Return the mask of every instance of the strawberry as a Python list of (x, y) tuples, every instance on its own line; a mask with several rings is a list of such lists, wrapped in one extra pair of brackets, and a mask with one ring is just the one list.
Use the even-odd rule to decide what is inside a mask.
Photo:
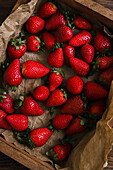
[(40, 44), (41, 42), (38, 36), (35, 36), (33, 35), (31, 36), (26, 39), (27, 45), (27, 49), (30, 51), (35, 52), (39, 50), (40, 48)]
[(49, 88), (52, 93), (57, 87), (59, 87), (62, 83), (64, 75), (63, 72), (60, 72), (56, 70), (53, 70), (50, 75), (49, 78)]
[(0, 128), (9, 129), (9, 130), (12, 129), (12, 128), (7, 121), (6, 118), (7, 115), (4, 111), (0, 110)]
[(91, 23), (87, 20), (81, 16), (76, 16), (74, 20), (74, 24), (77, 28), (82, 29), (93, 29), (93, 27)]
[(68, 156), (70, 152), (72, 147), (71, 144), (65, 144), (67, 145), (60, 144), (58, 144), (54, 146), (50, 151), (46, 152), (47, 157), (48, 156), (53, 160), (55, 161), (53, 162), (61, 162), (65, 160)]
[(81, 93), (83, 89), (83, 84), (84, 86), (83, 80), (79, 77), (78, 76), (74, 76), (72, 77), (67, 80), (66, 87), (69, 92), (76, 95)]
[(85, 30), (83, 30), (81, 31), (74, 36), (69, 42), (69, 45), (77, 47), (79, 47), (86, 44), (86, 43), (90, 43), (91, 39), (92, 39), (92, 35), (87, 31)]
[(19, 131), (23, 131), (27, 129), (28, 127), (28, 120), (27, 116), (20, 114), (13, 114), (15, 115), (10, 115), (6, 117), (7, 120), (10, 125), (15, 129)]
[(46, 67), (40, 63), (35, 61), (29, 60), (25, 62), (24, 63), (22, 69), (22, 73), (25, 78), (34, 79), (40, 78), (46, 75), (50, 72), (50, 69)]
[(45, 25), (45, 21), (39, 17), (37, 16), (31, 16), (28, 20), (26, 24), (26, 29), (28, 33), (32, 34), (36, 34), (41, 31), (42, 31)]
[(45, 48), (46, 46), (47, 50), (51, 50), (55, 44), (56, 42), (56, 40), (55, 35), (54, 37), (51, 33), (47, 32), (43, 32), (42, 34), (43, 36), (43, 40), (45, 44)]
[(90, 69), (90, 67), (87, 63), (80, 59), (74, 57), (70, 57), (72, 58), (69, 58), (69, 62), (71, 66), (77, 75), (78, 74), (80, 76), (86, 76), (88, 73)]
[(93, 46), (89, 44), (84, 45), (81, 49), (81, 54), (84, 60), (89, 64), (91, 63), (94, 57), (94, 55), (95, 51)]
[(3, 76), (4, 80), (5, 83), (11, 86), (17, 86), (21, 83), (22, 79), (22, 77), (20, 71), (20, 60), (19, 59), (15, 59), (9, 66), (6, 70)]
[(40, 9), (38, 13), (38, 16), (41, 18), (46, 18), (54, 14), (55, 12), (56, 14), (57, 8), (52, 2), (46, 2)]
[(47, 100), (47, 99), (49, 95), (49, 89), (45, 86), (38, 86), (38, 88), (37, 86), (33, 92), (33, 95), (34, 99), (39, 101), (43, 101)]
[(62, 43), (60, 42), (64, 42), (67, 41), (71, 39), (73, 35), (73, 33), (72, 29), (65, 25), (60, 25), (57, 30), (56, 33), (56, 41)]
[(25, 114), (23, 115), (34, 116), (39, 116), (43, 114), (44, 112), (42, 109), (34, 99), (30, 96), (26, 97), (25, 97), (21, 107), (20, 108), (21, 113)]
[(26, 51), (27, 48), (25, 43), (23, 42), (25, 41), (21, 41), (20, 37), (19, 39), (14, 40), (16, 39), (12, 39), (10, 45), (8, 47), (8, 56), (12, 59), (18, 59), (22, 57)]
[(96, 114), (96, 116), (100, 118), (104, 112), (105, 110), (105, 101), (103, 100), (98, 100), (100, 101), (96, 101), (92, 103), (89, 109), (89, 113), (93, 115)]
[(84, 91), (86, 98), (87, 98), (91, 100), (97, 100), (105, 98), (108, 96), (108, 91), (105, 89), (100, 85), (92, 81), (88, 82), (85, 84)]
[(69, 66), (69, 58), (74, 57), (75, 57), (75, 51), (74, 47), (70, 46), (66, 44), (63, 46), (63, 50), (65, 59), (65, 63)]
[(81, 115), (85, 113), (86, 109), (86, 102), (82, 99), (81, 95), (76, 95), (78, 96), (74, 96), (69, 99), (62, 108), (61, 111), (61, 113), (69, 114), (76, 115), (77, 117), (78, 114)]
[(48, 56), (48, 64), (53, 67), (58, 67), (56, 68), (62, 67), (63, 63), (64, 63), (64, 59), (63, 52), (62, 48), (59, 48), (55, 50)]
[(53, 132), (48, 129), (49, 128), (44, 127), (35, 129), (33, 131), (32, 130), (30, 135), (32, 139), (32, 143), (33, 141), (35, 143), (35, 147), (40, 147), (44, 145), (48, 140), (51, 136)]
[(68, 135), (77, 134), (82, 132), (86, 130), (85, 129), (84, 123), (81, 118), (76, 117), (65, 131), (65, 134)]
[(56, 30), (60, 25), (64, 24), (65, 26), (66, 23), (64, 17), (62, 13), (56, 13), (47, 21), (46, 25), (45, 29), (46, 27), (46, 30), (51, 31), (52, 30)]
[(74, 116), (70, 115), (60, 114), (61, 115), (56, 115), (54, 118), (52, 123), (55, 128), (55, 129), (59, 130), (63, 130), (63, 129), (67, 128), (73, 117)]
[(96, 33), (93, 43), (94, 46), (96, 51), (101, 52), (105, 51), (106, 49), (111, 50), (111, 42), (108, 36), (101, 30), (97, 29), (96, 32)]
[(113, 79), (113, 66), (109, 68), (108, 69), (101, 73), (100, 72), (99, 79), (100, 82), (108, 87), (110, 86)]
[(15, 113), (13, 112), (15, 111), (13, 101), (10, 95), (8, 94), (2, 94), (4, 95), (0, 95), (0, 108), (9, 114)]
[(63, 104), (67, 101), (67, 96), (66, 92), (62, 89), (58, 89), (53, 92), (51, 94), (48, 99), (46, 103), (46, 106), (49, 107), (59, 106)]

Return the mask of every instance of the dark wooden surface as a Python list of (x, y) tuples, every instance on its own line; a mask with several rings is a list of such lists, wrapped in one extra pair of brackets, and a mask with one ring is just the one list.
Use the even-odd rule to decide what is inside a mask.
[[(0, 152), (0, 170), (14, 170), (12, 169), (19, 170), (26, 170), (28, 169), (17, 162), (10, 158)], [(9, 14), (10, 14), (11, 10), (15, 4), (17, 0), (0, 0), (0, 26), (2, 23)], [(93, 0), (96, 2), (112, 10), (113, 10), (113, 0)], [(113, 170), (113, 147), (112, 150), (109, 154), (108, 157), (108, 167), (104, 168), (104, 170)]]

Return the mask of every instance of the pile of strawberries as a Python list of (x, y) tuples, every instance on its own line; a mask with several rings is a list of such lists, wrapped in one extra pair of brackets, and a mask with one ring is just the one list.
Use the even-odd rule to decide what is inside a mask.
[[(31, 148), (43, 146), (48, 140), (54, 132), (56, 130), (64, 130), (65, 136), (62, 142), (55, 146), (49, 151), (45, 153), (55, 161), (64, 161), (67, 157), (72, 148), (72, 144), (70, 140), (70, 135), (74, 135), (85, 131), (95, 126), (97, 121), (100, 119), (105, 109), (107, 97), (111, 82), (113, 79), (113, 66), (112, 45), (111, 40), (101, 29), (93, 29), (93, 25), (87, 20), (81, 16), (78, 15), (74, 16), (70, 11), (60, 12), (56, 6), (50, 2), (46, 2), (41, 8), (38, 13), (38, 16), (33, 16), (29, 18), (24, 27), (28, 35), (26, 39), (23, 35), (17, 39), (11, 39), (11, 40), (8, 46), (8, 58), (9, 64), (5, 62), (2, 66), (3, 82), (13, 90), (16, 90), (16, 86), (20, 85), (22, 81), (22, 77), (28, 79), (37, 79), (46, 76), (46, 80), (48, 80), (48, 86), (37, 86), (32, 95), (24, 96), (19, 96), (16, 101), (13, 101), (10, 95), (4, 93), (0, 95), (0, 127), (6, 129), (13, 130), (15, 136), (18, 141), (25, 144)], [(35, 129), (31, 131), (28, 126), (28, 116), (39, 116), (44, 113), (43, 109), (39, 105), (37, 101), (45, 102), (45, 106), (49, 108), (52, 115), (54, 111), (54, 107), (61, 107), (61, 112), (48, 122), (48, 126)], [(27, 50), (33, 52), (39, 51), (44, 45), (49, 52), (47, 62), (52, 67), (48, 68), (37, 61), (29, 60), (25, 62), (20, 67), (20, 59)], [(75, 76), (69, 78), (66, 83), (65, 87), (62, 87), (62, 83), (64, 79), (64, 75), (62, 71), (55, 70), (65, 64), (70, 67), (75, 71)], [(97, 72), (96, 81), (90, 81), (85, 84), (82, 78), (95, 74)], [(81, 58), (76, 57), (76, 51), (79, 51)], [(74, 35), (75, 29), (80, 30)]]

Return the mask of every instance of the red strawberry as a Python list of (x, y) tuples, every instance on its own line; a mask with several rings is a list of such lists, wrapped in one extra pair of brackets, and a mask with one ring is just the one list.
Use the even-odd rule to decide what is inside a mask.
[(108, 91), (105, 89), (100, 85), (92, 81), (88, 82), (85, 84), (84, 91), (86, 98), (87, 98), (91, 100), (97, 100), (105, 98), (108, 96)]
[(76, 18), (75, 16), (74, 23), (74, 24), (77, 28), (82, 29), (92, 29), (93, 27), (91, 23), (87, 20), (81, 16), (77, 16)]
[(94, 68), (96, 67), (96, 68), (100, 70), (104, 70), (111, 66), (112, 63), (113, 65), (113, 56), (106, 56), (104, 57), (100, 57), (97, 59), (96, 60)]
[(58, 67), (56, 68), (62, 67), (63, 63), (64, 63), (64, 59), (63, 52), (62, 48), (59, 48), (57, 49), (51, 53), (48, 57), (48, 64), (53, 67)]
[(8, 56), (12, 59), (18, 59), (22, 57), (26, 51), (27, 48), (25, 43), (23, 42), (19, 39), (15, 40), (16, 39), (12, 39), (11, 43), (8, 47)]
[(72, 122), (69, 127), (65, 130), (65, 134), (68, 135), (77, 134), (82, 132), (85, 131), (85, 127), (83, 122), (82, 119), (81, 119), (77, 117), (72, 121)]
[(77, 58), (71, 57), (70, 59), (69, 57), (69, 62), (76, 74), (78, 74), (80, 76), (86, 76), (88, 73), (90, 69), (90, 67), (87, 63), (82, 60)]
[(60, 25), (62, 26), (59, 26), (56, 32), (56, 41), (62, 43), (60, 42), (64, 42), (71, 39), (73, 35), (73, 33), (72, 28), (71, 30), (68, 26), (64, 25)]
[(46, 27), (46, 30), (51, 31), (52, 30), (56, 30), (60, 25), (64, 24), (64, 26), (66, 22), (65, 22), (63, 14), (59, 13), (54, 14), (47, 22), (46, 25), (45, 29)]
[(93, 115), (94, 114), (96, 114), (98, 118), (99, 117), (100, 118), (104, 112), (105, 110), (105, 101), (103, 100), (98, 100), (100, 101), (96, 101), (92, 103), (89, 109), (89, 113)]
[(68, 127), (69, 124), (73, 117), (74, 116), (70, 115), (60, 114), (61, 115), (56, 115), (54, 118), (52, 123), (55, 128), (55, 129), (60, 130), (62, 130)]
[(46, 103), (46, 106), (49, 107), (59, 106), (63, 104), (67, 101), (67, 96), (66, 92), (62, 89), (58, 89), (56, 90), (52, 93), (51, 94), (48, 99)]
[(63, 46), (63, 50), (65, 58), (65, 62), (68, 66), (69, 64), (69, 58), (74, 57), (75, 57), (75, 51), (74, 47), (70, 46), (66, 44)]
[(43, 114), (44, 112), (42, 109), (34, 99), (30, 96), (26, 97), (25, 97), (21, 107), (20, 108), (21, 113), (25, 114), (23, 115), (34, 116), (39, 116)]
[(13, 101), (10, 95), (6, 94), (2, 94), (4, 95), (0, 95), (0, 108), (9, 114), (10, 114), (14, 113), (15, 109), (14, 108)]
[(105, 51), (105, 49), (107, 49), (111, 50), (111, 42), (108, 36), (101, 30), (98, 30), (97, 28), (96, 33), (93, 43), (94, 46), (96, 51), (101, 52)]
[(86, 102), (82, 99), (81, 95), (76, 95), (78, 96), (74, 96), (69, 99), (62, 108), (61, 111), (61, 113), (70, 114), (76, 115), (77, 117), (78, 114), (81, 115), (85, 113), (86, 109)]
[(28, 32), (29, 33), (33, 34), (37, 34), (38, 32), (42, 31), (45, 25), (45, 21), (39, 17), (37, 16), (31, 16), (28, 20), (26, 24), (26, 28)]
[(10, 115), (6, 117), (7, 120), (10, 125), (15, 129), (19, 131), (23, 131), (27, 129), (28, 127), (28, 120), (27, 116), (20, 114), (13, 114), (15, 115)]
[(67, 90), (73, 94), (75, 94), (76, 95), (81, 93), (83, 89), (83, 85), (84, 85), (83, 81), (80, 77), (76, 76), (74, 76), (70, 78), (67, 80), (66, 86)]
[(57, 8), (52, 2), (46, 2), (40, 9), (38, 13), (38, 16), (42, 18), (46, 18), (54, 14), (55, 12), (56, 14)]
[(25, 78), (34, 79), (40, 78), (46, 75), (50, 72), (50, 69), (46, 67), (40, 63), (35, 61), (29, 60), (25, 62), (24, 63), (22, 69), (22, 73)]
[(59, 145), (55, 145), (50, 151), (46, 152), (47, 157), (48, 156), (56, 162), (59, 162), (57, 161), (61, 162), (65, 160), (68, 156), (70, 152), (72, 147), (71, 144), (61, 145), (63, 144), (57, 144)]
[(35, 36), (33, 35), (31, 36), (26, 39), (27, 45), (27, 49), (30, 51), (35, 52), (39, 50), (40, 48), (40, 44), (41, 42), (38, 36)]
[(43, 40), (45, 44), (45, 47), (48, 49), (46, 50), (51, 50), (55, 44), (56, 43), (56, 39), (55, 36), (54, 36), (48, 32), (43, 32), (42, 36), (43, 34)]
[(108, 87), (110, 86), (113, 79), (113, 66), (109, 68), (103, 72), (99, 75), (99, 81)]
[(33, 97), (36, 99), (34, 100), (43, 101), (47, 100), (47, 99), (49, 95), (49, 89), (45, 86), (38, 86), (38, 88), (37, 86), (33, 92)]
[(32, 139), (32, 140), (35, 144), (36, 147), (40, 147), (44, 145), (48, 140), (51, 136), (53, 132), (48, 129), (49, 128), (44, 127), (35, 129), (33, 131), (32, 130), (30, 135)]
[(94, 55), (95, 51), (93, 46), (89, 44), (84, 45), (81, 49), (81, 54), (84, 60), (89, 64), (91, 63), (94, 57)]
[(69, 45), (77, 47), (79, 47), (86, 44), (86, 43), (90, 43), (91, 39), (92, 39), (92, 35), (87, 31), (85, 30), (83, 30), (81, 31), (74, 36), (69, 42)]
[(64, 77), (63, 72), (60, 72), (55, 70), (50, 74), (49, 79), (49, 88), (52, 93), (57, 87), (58, 87), (62, 84), (63, 78)]
[(20, 71), (20, 60), (19, 59), (15, 59), (9, 66), (6, 70), (3, 76), (5, 83), (11, 86), (17, 86), (21, 83), (22, 79), (22, 77)]
[(0, 110), (0, 128), (8, 129), (12, 129), (12, 128), (7, 121), (6, 118), (7, 115), (4, 111)]

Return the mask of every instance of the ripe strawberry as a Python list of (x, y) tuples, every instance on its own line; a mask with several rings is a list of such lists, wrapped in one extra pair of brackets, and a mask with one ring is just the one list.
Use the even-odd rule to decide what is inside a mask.
[(103, 100), (98, 100), (100, 101), (96, 101), (92, 103), (89, 109), (89, 113), (93, 115), (96, 114), (98, 118), (99, 117), (100, 118), (104, 112), (105, 110), (105, 101)]
[(45, 25), (45, 21), (44, 20), (37, 16), (31, 16), (28, 20), (26, 24), (26, 28), (28, 32), (28, 33), (32, 34), (36, 34), (41, 31), (42, 31)]
[(93, 43), (94, 46), (96, 51), (101, 52), (105, 51), (105, 49), (107, 49), (111, 50), (111, 42), (108, 36), (101, 30), (97, 29), (96, 32), (96, 33)]
[(63, 52), (62, 48), (59, 48), (57, 49), (51, 53), (48, 57), (48, 64), (53, 67), (58, 67), (56, 68), (62, 67), (63, 63), (64, 63), (64, 59)]
[(43, 114), (44, 112), (42, 109), (34, 99), (30, 96), (26, 97), (25, 97), (21, 107), (20, 108), (21, 113), (25, 114), (23, 115), (34, 116), (39, 116)]
[(74, 96), (69, 99), (62, 108), (61, 111), (61, 113), (70, 114), (76, 115), (77, 117), (78, 114), (81, 115), (85, 113), (86, 109), (86, 102), (82, 99), (81, 95), (76, 95), (78, 96)]
[(46, 27), (45, 26), (46, 30), (51, 31), (52, 30), (56, 30), (60, 25), (64, 24), (65, 26), (66, 23), (64, 19), (64, 18), (63, 14), (59, 13), (55, 13), (48, 21), (47, 20)]
[(87, 31), (85, 30), (83, 30), (81, 31), (74, 36), (69, 42), (69, 45), (77, 47), (79, 47), (86, 44), (86, 43), (90, 43), (91, 39), (92, 39), (92, 35)]
[(29, 60), (25, 62), (24, 63), (22, 69), (22, 73), (25, 78), (34, 79), (40, 78), (46, 75), (50, 72), (50, 69), (46, 67), (40, 63), (35, 61)]
[(47, 99), (49, 95), (49, 89), (45, 86), (38, 86), (38, 88), (37, 86), (33, 92), (33, 97), (36, 99), (34, 100), (43, 101), (47, 100)]
[(51, 136), (53, 132), (48, 129), (49, 128), (44, 127), (35, 129), (33, 131), (32, 130), (30, 135), (32, 139), (32, 140), (35, 144), (35, 147), (40, 147), (44, 145), (48, 140)]
[(65, 131), (65, 134), (68, 135), (77, 134), (82, 132), (85, 131), (85, 127), (83, 122), (81, 118), (76, 117)]
[(22, 57), (26, 51), (27, 48), (25, 43), (22, 41), (20, 40), (22, 39), (15, 39), (17, 40), (13, 39), (12, 38), (11, 43), (8, 47), (8, 56), (12, 59), (18, 59)]
[(89, 64), (91, 63), (94, 57), (94, 55), (95, 51), (93, 46), (89, 44), (84, 45), (81, 49), (81, 54), (84, 60)]
[(13, 114), (15, 115), (10, 115), (6, 117), (7, 120), (10, 125), (15, 129), (19, 131), (23, 131), (27, 129), (28, 127), (28, 120), (27, 116), (20, 114)]
[(56, 33), (56, 41), (62, 43), (60, 42), (64, 42), (67, 41), (71, 39), (73, 35), (73, 33), (72, 29), (65, 25), (60, 25), (57, 30)]
[(76, 95), (81, 93), (83, 89), (83, 84), (84, 86), (83, 80), (79, 77), (78, 76), (74, 76), (72, 77), (67, 80), (66, 87), (69, 92)]
[(87, 98), (91, 100), (97, 100), (105, 98), (108, 96), (108, 91), (105, 89), (100, 85), (92, 81), (88, 82), (85, 84), (84, 91), (86, 98)]
[(67, 96), (66, 92), (62, 89), (58, 89), (56, 90), (52, 93), (51, 94), (48, 99), (46, 103), (46, 106), (49, 107), (59, 106), (63, 104), (67, 101)]
[(7, 121), (6, 118), (7, 115), (4, 111), (0, 110), (0, 128), (9, 129), (9, 130), (12, 129), (12, 128)]
[(63, 144), (57, 144), (59, 145), (55, 145), (50, 151), (46, 152), (46, 155), (50, 157), (50, 158), (56, 162), (59, 162), (57, 161), (61, 162), (65, 160), (68, 156), (70, 152), (72, 147), (71, 144), (61, 145)]
[(56, 14), (57, 8), (52, 2), (46, 2), (40, 9), (38, 13), (38, 16), (42, 18), (46, 18), (54, 14), (55, 12)]
[(76, 18), (75, 16), (74, 23), (74, 24), (77, 28), (82, 29), (93, 29), (93, 27), (91, 23), (87, 20), (81, 16), (77, 16)]
[(51, 33), (47, 32), (43, 32), (42, 34), (43, 36), (43, 40), (45, 44), (45, 48), (46, 46), (47, 50), (51, 50), (55, 44), (56, 42), (56, 40), (55, 35), (54, 37)]
[(40, 48), (40, 44), (41, 42), (38, 36), (35, 36), (33, 35), (31, 36), (26, 39), (27, 45), (27, 49), (30, 51), (35, 52), (39, 50)]
[(22, 79), (22, 77), (20, 71), (20, 60), (19, 59), (15, 59), (9, 66), (6, 70), (3, 76), (4, 80), (5, 83), (11, 86), (17, 86), (21, 83)]
[(13, 101), (10, 95), (6, 94), (2, 94), (4, 95), (0, 95), (0, 108), (9, 114), (15, 113), (13, 112), (15, 111)]
[(113, 66), (109, 68), (108, 69), (101, 73), (100, 72), (99, 79), (100, 82), (108, 87), (110, 86), (113, 79)]
[(54, 118), (52, 123), (55, 128), (55, 129), (59, 130), (63, 130), (63, 129), (67, 128), (73, 117), (74, 116), (70, 115), (60, 114), (61, 115), (56, 115)]
[(66, 44), (63, 46), (63, 50), (65, 59), (65, 63), (68, 65), (70, 65), (69, 62), (69, 58), (74, 57), (75, 57), (75, 51), (74, 47), (70, 46)]
[(52, 93), (57, 87), (59, 87), (62, 83), (64, 75), (63, 72), (60, 72), (55, 70), (50, 74), (49, 79), (49, 88)]
[(74, 57), (70, 57), (72, 58), (69, 58), (69, 62), (71, 66), (77, 75), (78, 74), (80, 76), (86, 76), (88, 73), (90, 69), (90, 67), (87, 63), (80, 59)]

